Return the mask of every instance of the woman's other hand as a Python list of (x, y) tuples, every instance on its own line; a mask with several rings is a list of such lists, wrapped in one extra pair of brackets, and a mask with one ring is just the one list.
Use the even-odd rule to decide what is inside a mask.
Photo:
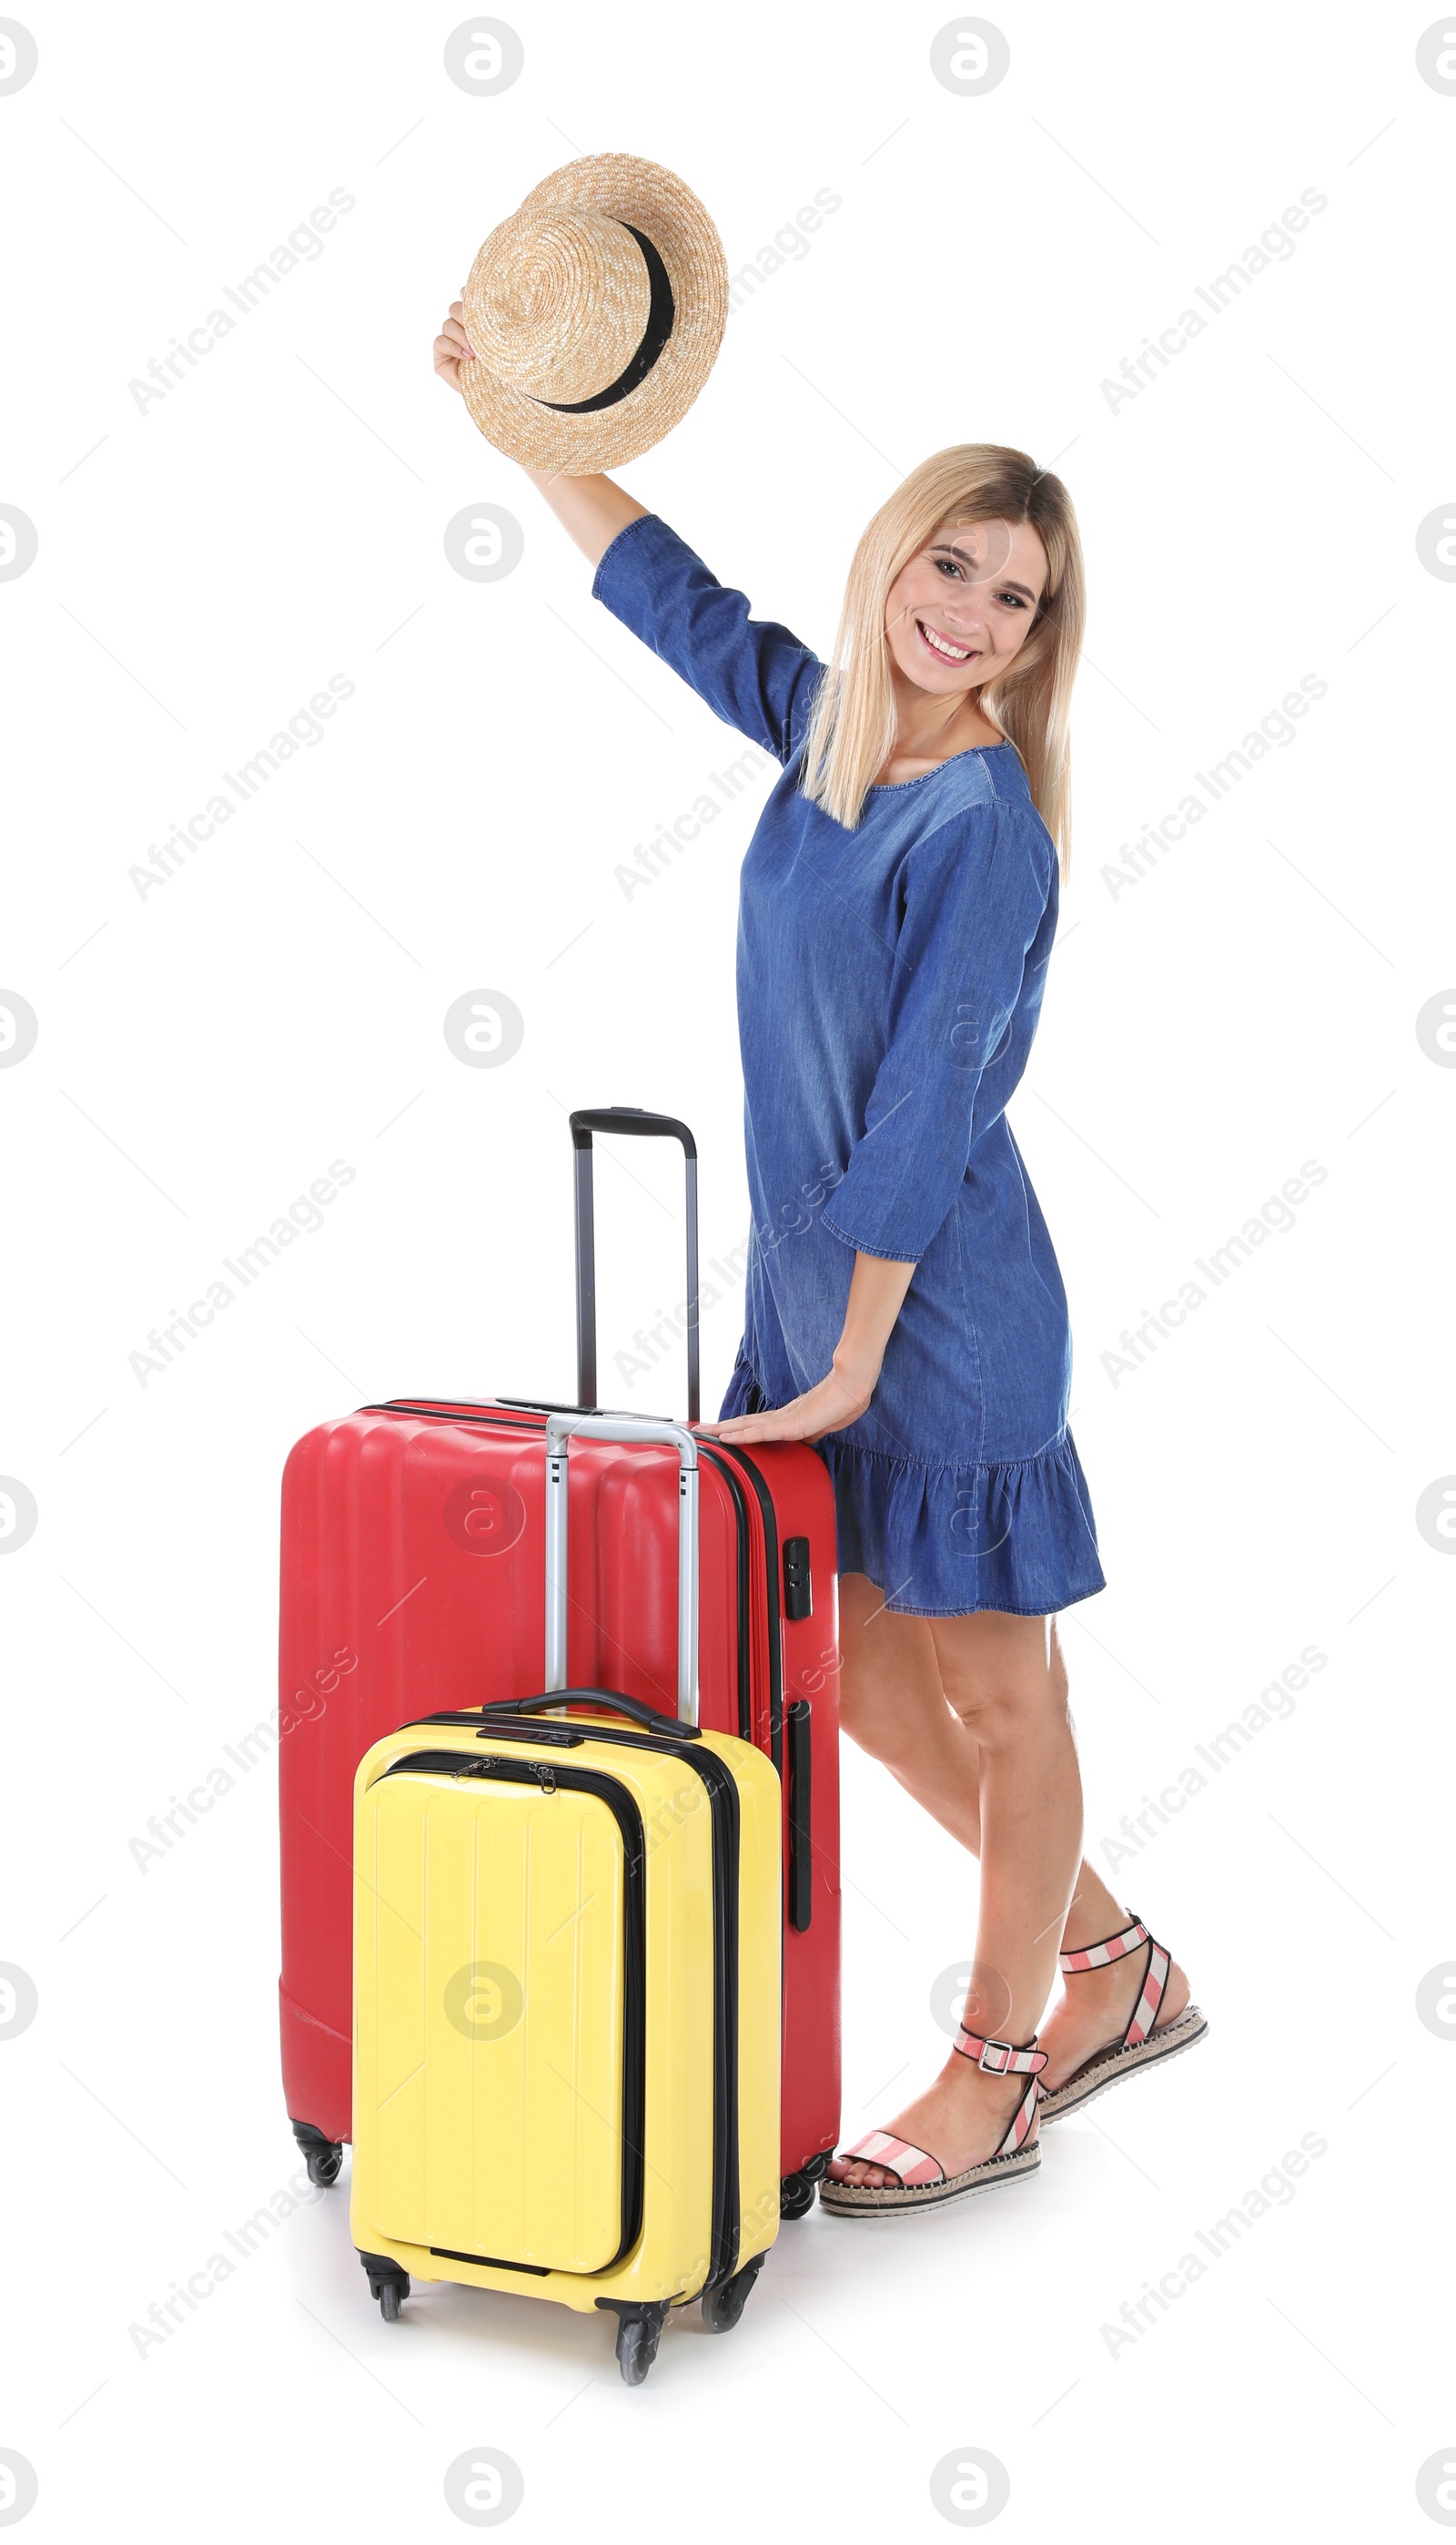
[(461, 362), (475, 359), (464, 332), (462, 301), (458, 299), (450, 304), (449, 312), (434, 344), (434, 368), (437, 374), (455, 391), (460, 391), (459, 369)]
[(811, 1443), (853, 1423), (869, 1408), (879, 1369), (840, 1369), (837, 1364), (822, 1381), (781, 1408), (697, 1427), (703, 1433), (745, 1446), (777, 1440), (802, 1440)]
[(747, 1446), (757, 1442), (792, 1439), (813, 1442), (855, 1422), (871, 1404), (888, 1342), (916, 1269), (914, 1263), (873, 1257), (860, 1250), (855, 1258), (841, 1337), (825, 1379), (781, 1408), (699, 1427), (704, 1432)]

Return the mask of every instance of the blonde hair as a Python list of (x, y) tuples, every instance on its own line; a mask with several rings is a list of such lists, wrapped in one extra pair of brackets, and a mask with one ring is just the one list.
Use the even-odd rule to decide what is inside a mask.
[(813, 707), (800, 782), (802, 792), (849, 830), (857, 827), (867, 790), (893, 750), (898, 725), (884, 618), (888, 593), (899, 574), (943, 524), (998, 521), (1034, 527), (1046, 551), (1050, 572), (1030, 629), (1004, 678), (986, 683), (976, 694), (978, 704), (1019, 753), (1035, 805), (1056, 845), (1063, 879), (1070, 870), (1070, 704), (1085, 621), (1085, 576), (1075, 512), (1064, 484), (1015, 449), (972, 444), (938, 452), (912, 472), (864, 528), (850, 564), (833, 654)]

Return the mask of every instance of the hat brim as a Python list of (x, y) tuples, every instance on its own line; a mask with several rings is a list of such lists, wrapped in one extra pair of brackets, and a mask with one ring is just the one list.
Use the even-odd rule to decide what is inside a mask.
[[(467, 409), (481, 433), (496, 449), (525, 465), (569, 475), (594, 473), (633, 459), (662, 440), (687, 412), (703, 385), (720, 346), (728, 312), (729, 277), (721, 240), (703, 205), (671, 170), (650, 161), (616, 153), (580, 157), (549, 176), (526, 197), (516, 216), (572, 204), (601, 212), (643, 230), (657, 248), (672, 287), (675, 308), (672, 334), (649, 372), (620, 402), (590, 415), (563, 414), (501, 381), (480, 358), (460, 361), (458, 376)], [(476, 259), (463, 294), (464, 334), (471, 336), (472, 292), (478, 289), (492, 241), (488, 239)]]

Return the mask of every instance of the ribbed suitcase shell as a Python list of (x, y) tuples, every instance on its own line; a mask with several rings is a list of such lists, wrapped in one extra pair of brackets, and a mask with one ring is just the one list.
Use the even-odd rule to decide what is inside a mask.
[[(337, 2143), (350, 2138), (352, 1785), (359, 1761), (374, 1740), (420, 1714), (534, 1694), (543, 1686), (544, 1409), (478, 1401), (397, 1400), (323, 1424), (294, 1445), (283, 1475), (281, 1597), (282, 2033), (287, 2112)], [(836, 2146), (840, 2119), (840, 1925), (836, 1537), (833, 1494), (825, 1464), (803, 1444), (769, 1444), (745, 1455), (700, 1438), (700, 1722), (751, 1740), (784, 1769), (789, 1707), (805, 1703), (813, 1788), (806, 1926), (794, 1924), (785, 1896), (780, 2174), (787, 2177)], [(583, 1440), (571, 1457), (570, 1682), (616, 1688), (672, 1713), (676, 1688), (677, 1505), (671, 1450)], [(788, 1614), (784, 1595), (784, 1546), (806, 1540), (812, 1614)], [(783, 1851), (786, 1896), (794, 1866), (786, 1834)], [(792, 1775), (783, 1775), (785, 1815), (794, 1804)]]
[[(355, 1785), (355, 2142), (350, 2227), (360, 2251), (396, 2261), (416, 2280), (449, 2280), (552, 2298), (585, 2312), (615, 2300), (684, 2303), (732, 2276), (774, 2240), (778, 2221), (780, 1796), (776, 1774), (757, 1748), (718, 1734), (692, 1744), (604, 1725), (573, 1705), (570, 1748), (467, 1721), (412, 1726), (371, 1747)], [(737, 1806), (733, 1881), (714, 1863), (717, 1819), (692, 1756), (705, 1752), (725, 1768)], [(579, 1785), (610, 1786), (626, 1808)], [(628, 1891), (638, 1913), (635, 1953)]]

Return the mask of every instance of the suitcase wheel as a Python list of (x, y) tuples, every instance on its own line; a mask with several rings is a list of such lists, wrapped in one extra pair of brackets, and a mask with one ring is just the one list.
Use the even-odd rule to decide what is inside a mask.
[(705, 2294), (701, 2302), (702, 2319), (708, 2331), (715, 2334), (731, 2330), (738, 2324), (748, 2297), (766, 2258), (761, 2252), (730, 2280)]
[(615, 2354), (623, 2382), (630, 2386), (640, 2385), (645, 2379), (657, 2352), (663, 2323), (668, 2311), (668, 2302), (628, 2302), (598, 2299), (598, 2307), (617, 2313), (619, 2319)]
[(816, 2182), (806, 2172), (798, 2172), (783, 2177), (780, 2186), (780, 2218), (795, 2219), (805, 2216), (814, 2205), (816, 2193)]
[(638, 2385), (644, 2381), (657, 2351), (660, 2328), (638, 2319), (620, 2323), (615, 2348), (615, 2353), (623, 2382), (630, 2386)]
[(398, 2264), (388, 2258), (361, 2252), (360, 2259), (367, 2274), (370, 2297), (378, 2301), (382, 2320), (390, 2323), (398, 2321), (403, 2300), (409, 2295), (411, 2283), (408, 2273)]
[(304, 2157), (310, 2183), (324, 2187), (331, 2186), (337, 2179), (342, 2167), (343, 2145), (328, 2138), (314, 2126), (306, 2123), (294, 2122), (292, 2126), (295, 2140)]

